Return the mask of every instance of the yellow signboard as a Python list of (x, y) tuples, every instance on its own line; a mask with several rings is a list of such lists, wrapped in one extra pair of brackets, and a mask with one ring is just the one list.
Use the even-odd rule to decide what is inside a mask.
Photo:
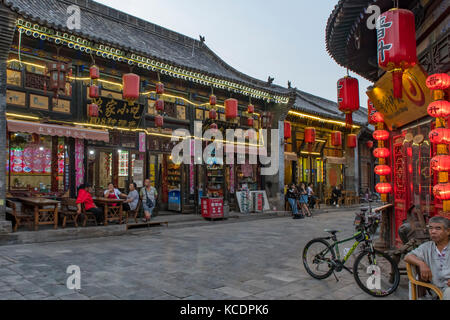
[(45, 110), (48, 110), (49, 106), (49, 100), (47, 96), (42, 96), (31, 94), (30, 97), (30, 107), (33, 108)]
[(53, 111), (57, 112), (66, 113), (70, 113), (70, 102), (69, 100), (57, 99), (54, 98), (53, 101)]
[(393, 81), (391, 73), (386, 73), (375, 85), (373, 89), (366, 92), (375, 107), (384, 117), (386, 125), (392, 130), (403, 126), (411, 122), (421, 118), (427, 116), (427, 107), (432, 101), (431, 91), (426, 87), (426, 80), (428, 76), (419, 64), (415, 66), (403, 74), (403, 91), (402, 98), (398, 99), (394, 98), (393, 93)]
[(26, 105), (26, 95), (24, 92), (20, 92), (11, 90), (7, 90), (6, 95), (6, 100), (8, 104), (10, 104), (25, 107)]

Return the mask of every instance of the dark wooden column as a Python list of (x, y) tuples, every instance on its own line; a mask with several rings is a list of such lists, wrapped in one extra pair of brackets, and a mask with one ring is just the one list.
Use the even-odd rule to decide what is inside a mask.
[(5, 221), (5, 209), (6, 187), (6, 138), (7, 131), (6, 130), (6, 81), (7, 83), (6, 67), (9, 51), (14, 37), (16, 16), (11, 11), (2, 4), (0, 4), (0, 85), (0, 233), (11, 232), (11, 224), (9, 221)]
[(112, 176), (112, 181), (117, 188), (119, 184), (119, 154), (117, 150), (115, 148), (112, 153), (112, 161), (113, 165)]
[(58, 137), (53, 135), (52, 140), (51, 163), (51, 191), (53, 192), (57, 192), (58, 190)]

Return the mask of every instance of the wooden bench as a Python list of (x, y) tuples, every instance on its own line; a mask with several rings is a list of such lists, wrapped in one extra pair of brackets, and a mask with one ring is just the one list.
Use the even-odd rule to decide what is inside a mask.
[(411, 284), (411, 299), (413, 300), (417, 300), (420, 296), (424, 296), (419, 294), (418, 290), (421, 286), (423, 288), (427, 288), (435, 292), (441, 301), (442, 299), (443, 301), (443, 292), (438, 288), (432, 284), (430, 283), (423, 282), (419, 280), (417, 280), (418, 276), (417, 268), (407, 263), (406, 266), (408, 278)]
[(82, 208), (83, 223), (83, 227), (86, 227), (87, 223), (90, 222), (94, 222), (96, 226), (98, 225), (96, 217), (94, 213), (89, 212), (85, 210), (85, 205), (83, 204), (81, 204)]
[(59, 213), (63, 219), (62, 222), (62, 227), (65, 228), (67, 223), (67, 222), (72, 223), (74, 223), (75, 227), (78, 227), (78, 219), (80, 215), (77, 211), (77, 208), (76, 199), (67, 198), (63, 198), (61, 202), (61, 209)]
[(10, 214), (14, 220), (14, 227), (12, 231), (17, 232), (18, 227), (22, 225), (25, 222), (29, 227), (31, 231), (33, 228), (34, 220), (34, 216), (23, 212), (18, 212), (17, 209), (16, 203), (10, 200), (6, 200), (6, 207), (11, 209), (11, 213), (7, 211), (7, 214)]

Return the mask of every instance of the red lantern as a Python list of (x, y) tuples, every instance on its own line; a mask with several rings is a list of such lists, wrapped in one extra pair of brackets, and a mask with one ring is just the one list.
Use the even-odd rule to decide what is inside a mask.
[(249, 106), (248, 104), (248, 110), (246, 111), (250, 114), (253, 114), (254, 112), (254, 105), (250, 104)]
[(379, 112), (375, 112), (371, 117), (371, 123), (373, 124), (382, 123), (384, 122), (384, 118), (382, 114)]
[(448, 183), (444, 183), (442, 184), (438, 184), (434, 186), (433, 191), (434, 194), (437, 199), (442, 200), (450, 200), (450, 184)]
[(95, 65), (94, 65), (90, 67), (90, 78), (94, 80), (100, 78), (100, 72), (99, 68)]
[(352, 117), (352, 113), (358, 110), (360, 106), (359, 93), (359, 87), (358, 80), (354, 78), (348, 76), (339, 80), (337, 84), (338, 92), (338, 104), (339, 110), (346, 114), (346, 124), (351, 127), (353, 123)]
[(158, 95), (164, 94), (164, 89), (165, 91), (164, 84), (160, 82), (159, 81), (156, 85), (156, 94), (160, 94)]
[(449, 75), (445, 73), (440, 73), (442, 74), (434, 74), (428, 77), (426, 83), (427, 87), (431, 90), (445, 90), (450, 87), (450, 75)]
[(386, 165), (379, 165), (375, 167), (375, 171), (374, 169), (376, 175), (385, 176), (390, 175), (392, 171), (390, 167)]
[(91, 85), (89, 88), (89, 96), (91, 99), (98, 98), (99, 98), (99, 87), (95, 85)]
[(377, 193), (382, 194), (388, 194), (392, 192), (392, 188), (391, 184), (387, 183), (378, 183), (375, 188)]
[(438, 128), (430, 132), (429, 137), (431, 143), (438, 144), (450, 144), (450, 129), (444, 128)]
[(227, 119), (233, 119), (237, 117), (238, 111), (238, 100), (231, 98), (226, 100), (225, 99), (226, 118)]
[(403, 71), (414, 66), (417, 61), (416, 32), (415, 31), (415, 16), (411, 11), (403, 9), (398, 9), (394, 8), (382, 14), (379, 18), (377, 27), (378, 43), (378, 63), (380, 68), (393, 73), (394, 97), (401, 98), (403, 87), (402, 85)]
[(88, 107), (88, 113), (89, 117), (98, 117), (99, 113), (99, 108), (97, 104), (89, 104)]
[(442, 100), (438, 100), (433, 102), (429, 105), (427, 110), (429, 115), (432, 117), (437, 118), (447, 118), (450, 114), (450, 102), (448, 101)]
[(366, 146), (368, 147), (366, 148), (372, 149), (374, 146), (374, 142), (372, 141), (367, 141)]
[(211, 109), (209, 112), (209, 119), (214, 120), (217, 118), (217, 113), (215, 109)]
[(305, 129), (305, 142), (310, 144), (314, 144), (316, 139), (316, 132), (315, 128), (309, 127)]
[(347, 137), (347, 147), (350, 148), (356, 148), (357, 144), (357, 135), (353, 134), (349, 134)]
[(254, 121), (254, 119), (252, 118), (248, 118), (247, 121), (247, 125), (251, 127), (253, 127)]
[(68, 65), (65, 64), (60, 62), (53, 62), (48, 65), (48, 70), (50, 74), (49, 89), (55, 92), (56, 95), (59, 90), (65, 90), (66, 82), (66, 74), (68, 71)]
[(209, 99), (209, 102), (211, 106), (215, 106), (217, 102), (217, 99), (215, 95), (211, 95)]
[(385, 141), (389, 139), (390, 133), (388, 131), (384, 130), (375, 130), (373, 134), (373, 138), (378, 141)]
[(292, 133), (291, 132), (291, 124), (288, 122), (284, 122), (284, 139), (288, 139), (291, 138)]
[(331, 134), (331, 142), (332, 146), (337, 147), (341, 146), (342, 144), (342, 133), (340, 131), (336, 131)]
[(164, 122), (164, 118), (160, 115), (156, 115), (158, 116), (155, 116), (155, 126), (160, 128), (163, 127)]
[(156, 99), (155, 105), (155, 109), (158, 111), (164, 111), (165, 105), (164, 100), (160, 99), (158, 99), (157, 101)]
[(390, 150), (386, 148), (376, 148), (373, 153), (374, 157), (377, 158), (388, 158), (390, 155)]
[(133, 105), (135, 101), (139, 98), (140, 90), (140, 78), (139, 76), (135, 74), (130, 73), (128, 74), (124, 74), (123, 77), (123, 98), (128, 101), (129, 105)]
[(430, 166), (430, 168), (435, 171), (440, 172), (449, 172), (450, 170), (450, 156), (448, 155), (439, 155), (431, 159)]

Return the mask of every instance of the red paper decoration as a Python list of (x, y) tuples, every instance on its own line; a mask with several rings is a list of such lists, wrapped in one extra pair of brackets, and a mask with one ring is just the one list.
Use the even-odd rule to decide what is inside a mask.
[(426, 83), (427, 87), (431, 90), (445, 90), (450, 87), (450, 75), (449, 75), (445, 73), (440, 73), (442, 74), (434, 74), (428, 77)]
[(366, 144), (367, 148), (372, 149), (374, 146), (374, 142), (372, 141), (367, 141)]
[(387, 183), (378, 183), (375, 188), (377, 193), (384, 194), (388, 194), (392, 192), (392, 188), (391, 184)]
[(382, 114), (379, 112), (375, 112), (371, 117), (371, 123), (377, 124), (378, 123), (382, 123), (384, 122), (384, 118)]
[(357, 135), (353, 134), (349, 134), (347, 137), (347, 147), (350, 148), (356, 148), (357, 144)]
[(93, 103), (94, 104), (89, 104), (88, 107), (88, 113), (89, 117), (98, 117), (99, 113), (99, 109), (98, 105)]
[(384, 130), (375, 130), (373, 134), (373, 138), (378, 141), (385, 141), (389, 139), (390, 133), (388, 131)]
[(155, 109), (158, 111), (164, 111), (165, 105), (165, 104), (164, 100), (160, 99), (158, 99), (157, 101), (156, 99), (155, 105)]
[(211, 109), (209, 112), (209, 119), (214, 120), (217, 118), (217, 113), (215, 109)]
[(237, 117), (238, 111), (238, 101), (235, 99), (231, 98), (226, 100), (225, 101), (225, 107), (226, 119), (233, 119)]
[(209, 99), (209, 103), (211, 106), (215, 106), (217, 103), (217, 99), (215, 95), (211, 95)]
[(435, 171), (440, 172), (449, 172), (450, 170), (450, 156), (448, 155), (439, 155), (432, 158), (432, 160), (430, 162), (430, 168)]
[(90, 78), (94, 80), (100, 78), (100, 72), (99, 68), (95, 65), (94, 65), (90, 67)]
[(140, 78), (139, 76), (135, 74), (130, 73), (128, 74), (124, 74), (123, 77), (123, 99), (128, 101), (129, 105), (133, 105), (135, 101), (139, 98), (140, 92)]
[(376, 148), (373, 152), (374, 157), (377, 158), (388, 158), (390, 155), (390, 150), (386, 148)]
[(165, 88), (163, 83), (159, 82), (156, 85), (156, 94), (160, 94), (158, 95), (164, 94)]
[(380, 176), (385, 176), (390, 175), (392, 171), (390, 167), (387, 165), (379, 165), (375, 167), (375, 174), (379, 175)]
[(255, 106), (251, 104), (249, 105), (248, 106), (247, 112), (250, 114), (253, 114), (255, 109), (254, 107)]
[(377, 112), (371, 100), (368, 100), (368, 123), (374, 125), (378, 123), (374, 121), (373, 115)]
[(346, 122), (347, 126), (351, 127), (353, 123), (352, 117), (352, 113), (358, 110), (360, 106), (359, 93), (359, 86), (358, 79), (347, 76), (338, 81), (337, 85), (338, 93), (338, 104), (339, 110), (346, 114)]
[(403, 84), (402, 86), (403, 71), (414, 66), (417, 61), (417, 54), (415, 24), (415, 16), (411, 11), (403, 9), (398, 9), (394, 8), (382, 14), (379, 18), (379, 23), (377, 27), (378, 43), (378, 63), (380, 68), (393, 73), (394, 98), (402, 98)]
[(164, 123), (164, 119), (161, 115), (157, 115), (156, 117), (155, 115), (155, 126), (160, 128), (163, 127)]
[(432, 117), (437, 118), (447, 118), (450, 114), (450, 102), (445, 100), (438, 100), (433, 102), (429, 105), (427, 110), (429, 115)]
[(91, 85), (89, 88), (89, 96), (92, 100), (93, 99), (99, 98), (99, 87), (95, 85)]
[(291, 138), (292, 133), (291, 132), (291, 124), (288, 122), (284, 122), (284, 139), (288, 139)]
[(247, 125), (251, 127), (252, 127), (254, 123), (254, 119), (252, 118), (248, 118), (247, 121)]
[(305, 142), (310, 144), (314, 144), (316, 139), (316, 132), (315, 128), (309, 127), (305, 129)]

